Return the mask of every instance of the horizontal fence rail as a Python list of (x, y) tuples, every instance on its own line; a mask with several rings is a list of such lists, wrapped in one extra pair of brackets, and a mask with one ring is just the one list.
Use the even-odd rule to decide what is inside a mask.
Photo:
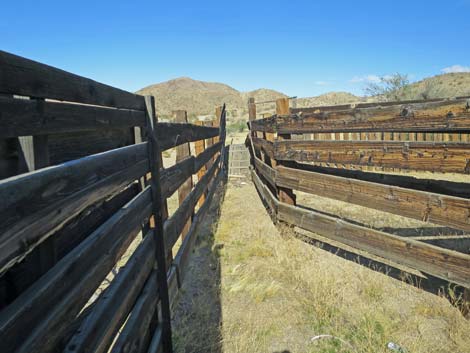
[[(468, 97), (451, 99), (348, 105), (328, 107), (290, 109), (288, 99), (278, 99), (276, 113), (272, 117), (256, 120), (256, 109), (253, 98), (249, 101), (250, 131), (247, 141), (251, 152), (252, 179), (260, 195), (267, 205), (276, 221), (284, 222), (340, 243), (421, 272), (470, 288), (470, 183), (444, 180), (444, 177), (429, 179), (388, 172), (417, 171), (470, 174), (470, 146), (463, 134), (452, 142), (449, 133), (469, 133), (470, 103)], [(323, 212), (297, 206), (295, 190), (442, 226), (457, 231), (459, 235), (445, 236), (399, 236), (357, 224)]]
[[(226, 106), (217, 107), (215, 121), (209, 126), (190, 124), (185, 121), (157, 122), (154, 97), (143, 97), (39, 63), (0, 51), (0, 161), (2, 168), (0, 180), (0, 337), (2, 352), (126, 352), (130, 350), (142, 352), (172, 352), (171, 307), (175, 302), (194, 246), (198, 228), (208, 209), (224, 171)], [(164, 168), (162, 152), (173, 148), (187, 150), (187, 156)], [(168, 215), (167, 200), (177, 192), (181, 203), (173, 214)], [(196, 155), (192, 156), (188, 145), (197, 141)], [(197, 182), (193, 187), (193, 178), (197, 175)]]

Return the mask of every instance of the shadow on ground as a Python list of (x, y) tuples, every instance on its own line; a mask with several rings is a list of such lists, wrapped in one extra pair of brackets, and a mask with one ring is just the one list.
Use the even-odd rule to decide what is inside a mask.
[(221, 207), (225, 194), (227, 183), (226, 179), (222, 178), (212, 200), (209, 210), (199, 228), (196, 243), (190, 261), (190, 265), (181, 289), (181, 293), (174, 308), (172, 326), (173, 333), (174, 351), (183, 353), (197, 352), (222, 353), (222, 340), (221, 336), (222, 318), (220, 291), (221, 276), (219, 255), (220, 247), (214, 244), (214, 235), (219, 220)]
[[(322, 249), (342, 258), (368, 268), (374, 271), (382, 273), (392, 278), (414, 286), (432, 294), (446, 297), (450, 301), (452, 305), (457, 306), (466, 317), (470, 317), (469, 303), (464, 288), (426, 273), (422, 273), (413, 270), (407, 271), (405, 266), (394, 266), (393, 263), (380, 261), (380, 258), (373, 256), (373, 259), (356, 252), (350, 251), (338, 246), (340, 243), (332, 242), (328, 242), (313, 238), (305, 234), (310, 232), (299, 231), (290, 225), (281, 223), (277, 226), (283, 228), (282, 233), (290, 234), (307, 243)], [(462, 231), (447, 227), (398, 228), (386, 227), (377, 230), (404, 237), (423, 236), (435, 236), (444, 234), (449, 235), (462, 235), (467, 233)], [(298, 207), (324, 214), (331, 217), (337, 217), (336, 215), (301, 205), (297, 205)], [(343, 219), (348, 222), (357, 225), (370, 227), (359, 222), (349, 219)], [(260, 195), (259, 195), (269, 215), (269, 207)], [(271, 218), (276, 221), (270, 213)]]

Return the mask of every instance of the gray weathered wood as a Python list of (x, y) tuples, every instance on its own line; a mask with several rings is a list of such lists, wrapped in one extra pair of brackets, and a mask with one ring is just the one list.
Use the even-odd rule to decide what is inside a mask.
[[(49, 271), (5, 309), (0, 312), (0, 340), (4, 349), (9, 352), (50, 352), (60, 340), (70, 324), (139, 232), (142, 224), (150, 217), (151, 209), (151, 190), (147, 188), (116, 213), (62, 259)], [(25, 332), (31, 333), (25, 340)]]
[(78, 353), (91, 352), (100, 353), (107, 352), (116, 334), (126, 319), (153, 268), (155, 261), (155, 239), (150, 231), (132, 254), (125, 266), (118, 273), (111, 283), (107, 291), (105, 296), (100, 296), (92, 311), (82, 323), (76, 334), (72, 337), (64, 351), (66, 353)]
[(34, 135), (39, 135), (79, 131), (86, 131), (98, 129), (112, 129), (145, 125), (145, 115), (143, 111), (124, 109), (118, 109), (94, 106), (47, 101), (34, 99), (30, 100), (0, 97), (0, 138)]
[(2, 220), (0, 227), (0, 270), (3, 271), (22, 258), (51, 233), (75, 215), (93, 203), (121, 189), (148, 171), (147, 144), (143, 143), (138, 145), (134, 145), (54, 166), (0, 181), (0, 213)]
[(336, 176), (371, 182), (417, 190), (464, 198), (470, 198), (470, 192), (469, 183), (458, 182), (454, 182), (446, 180), (432, 179), (425, 179), (404, 175), (396, 175), (357, 170), (344, 169), (318, 166), (299, 163), (293, 163), (296, 169), (304, 170)]
[(155, 253), (157, 265), (157, 276), (159, 295), (161, 302), (161, 309), (162, 313), (160, 322), (162, 329), (162, 343), (164, 353), (172, 353), (173, 349), (172, 345), (171, 326), (171, 317), (167, 278), (167, 255), (171, 254), (166, 245), (166, 239), (164, 231), (164, 221), (166, 217), (166, 199), (163, 197), (160, 180), (160, 171), (163, 167), (161, 151), (162, 151), (157, 132), (155, 109), (155, 102), (153, 96), (145, 96), (146, 113), (147, 123), (146, 128), (149, 141), (148, 156), (150, 163), (151, 178), (150, 181), (152, 200), (153, 227), (153, 235), (155, 239)]
[(285, 204), (279, 202), (278, 209), (279, 220), (295, 225), (301, 228), (365, 251), (413, 268), (443, 279), (470, 288), (470, 256), (457, 252), (441, 248), (410, 239), (401, 237), (360, 226), (320, 213)]
[(155, 294), (158, 293), (156, 274), (156, 271), (152, 271), (148, 277), (147, 281), (126, 322), (115, 343), (112, 348), (111, 353), (141, 353), (146, 351), (150, 339), (148, 330), (152, 321), (156, 315), (157, 301), (158, 303), (159, 297)]
[(222, 145), (222, 141), (206, 149), (196, 157), (189, 157), (170, 167), (165, 169), (161, 173), (161, 186), (164, 197), (170, 197), (180, 186), (183, 182), (193, 174), (196, 174), (212, 157), (215, 153), (219, 151)]
[(317, 195), (363, 206), (411, 218), (465, 230), (470, 230), (470, 220), (468, 216), (470, 212), (470, 200), (466, 199), (386, 185), (312, 172), (277, 166), (275, 181), (277, 185)]
[(47, 98), (65, 101), (85, 103), (89, 104), (141, 110), (145, 110), (144, 97), (118, 89), (50, 66), (2, 51), (0, 51), (0, 93), (13, 94), (41, 98)]
[(200, 126), (192, 124), (166, 123), (161, 122), (156, 124), (155, 131), (162, 151), (175, 147), (184, 143), (215, 137), (219, 135), (219, 128)]
[(190, 217), (201, 195), (205, 192), (208, 185), (218, 168), (218, 163), (220, 160), (220, 154), (211, 167), (198, 182), (191, 192), (175, 212), (165, 223), (164, 230), (166, 246), (167, 251), (172, 248), (185, 225), (186, 220)]
[(285, 140), (274, 142), (274, 156), (276, 160), (288, 160), (302, 162), (315, 162), (362, 165), (441, 172), (470, 173), (469, 144), (456, 142), (445, 143), (441, 142), (367, 141), (305, 141)]

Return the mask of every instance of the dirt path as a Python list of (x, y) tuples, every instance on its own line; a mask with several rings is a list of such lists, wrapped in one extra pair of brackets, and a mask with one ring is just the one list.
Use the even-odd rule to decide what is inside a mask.
[[(177, 352), (371, 352), (390, 352), (386, 347), (388, 342), (396, 342), (410, 352), (470, 352), (470, 325), (448, 301), (302, 242), (289, 236), (290, 229), (280, 232), (272, 223), (252, 184), (248, 182), (244, 185), (228, 184), (220, 211), (214, 199), (211, 211), (199, 235), (197, 248), (192, 256), (190, 274), (186, 277), (181, 297), (175, 309), (174, 338)], [(327, 338), (311, 341), (312, 337), (324, 334), (333, 335), (343, 340)]]

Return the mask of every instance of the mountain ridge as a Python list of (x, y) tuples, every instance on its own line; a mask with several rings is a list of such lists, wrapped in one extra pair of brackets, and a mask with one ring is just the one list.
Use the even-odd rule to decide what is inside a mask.
[[(225, 83), (200, 81), (187, 77), (179, 77), (168, 81), (150, 85), (135, 92), (144, 95), (154, 95), (156, 102), (156, 109), (158, 114), (163, 117), (170, 117), (174, 110), (185, 109), (192, 118), (201, 115), (212, 115), (216, 106), (226, 102), (230, 119), (245, 118), (247, 113), (247, 102), (249, 97), (254, 97), (257, 102), (273, 101), (279, 98), (288, 97), (284, 93), (268, 88), (260, 88), (252, 91), (244, 92), (239, 91)], [(447, 73), (426, 78), (408, 85), (401, 95), (404, 99), (423, 99), (460, 96), (470, 96), (470, 73)], [(375, 101), (378, 97), (361, 97), (348, 92), (336, 92), (332, 91), (313, 97), (300, 98), (296, 100), (297, 107), (303, 107)], [(271, 112), (275, 107), (275, 103), (257, 105), (258, 113)]]

